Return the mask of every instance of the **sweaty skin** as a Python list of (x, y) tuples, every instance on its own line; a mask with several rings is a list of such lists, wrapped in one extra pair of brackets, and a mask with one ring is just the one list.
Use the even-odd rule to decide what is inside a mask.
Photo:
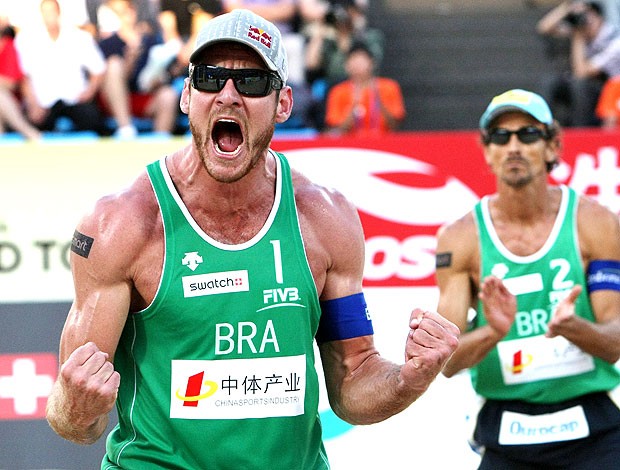
[[(92, 212), (84, 217), (77, 227), (78, 232), (94, 239), (88, 258), (71, 253), (71, 261), (75, 285), (75, 298), (61, 336), (60, 352), (61, 370), (48, 402), (47, 417), (51, 426), (59, 435), (78, 443), (94, 443), (105, 430), (122, 378), (114, 371), (113, 362), (120, 335), (129, 315), (148, 306), (154, 298), (161, 275), (164, 256), (164, 233), (159, 208), (146, 173), (142, 173), (127, 190), (100, 199)], [(286, 87), (265, 97), (245, 97), (237, 92), (231, 80), (217, 93), (198, 92), (186, 80), (180, 102), (181, 110), (189, 115), (192, 143), (167, 157), (166, 164), (177, 191), (200, 228), (211, 237), (225, 244), (238, 244), (250, 240), (263, 226), (274, 203), (276, 164), (268, 149), (276, 123), (285, 121), (291, 113), (293, 102), (291, 87)], [(423, 393), (440, 372), (457, 345), (458, 328), (435, 312), (413, 309), (405, 343), (405, 362), (397, 365), (381, 357), (375, 347), (372, 335), (320, 344), (320, 350), (330, 404), (340, 417), (353, 424), (369, 424), (383, 420), (405, 409)], [(364, 237), (356, 208), (339, 193), (314, 184), (300, 173), (293, 171), (293, 182), (301, 229), (313, 278), (321, 300), (329, 300), (361, 292), (364, 261)], [(266, 68), (259, 56), (244, 46), (226, 43), (224, 47), (210, 47), (203, 53), (199, 62), (229, 68)]]

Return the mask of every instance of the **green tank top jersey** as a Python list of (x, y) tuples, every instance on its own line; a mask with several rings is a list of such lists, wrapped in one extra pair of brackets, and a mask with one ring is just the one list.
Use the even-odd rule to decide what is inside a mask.
[[(549, 338), (544, 336), (550, 319), (559, 301), (565, 297), (574, 285), (579, 284), (583, 289), (576, 303), (576, 314), (590, 321), (595, 321), (587, 293), (585, 276), (577, 238), (576, 217), (578, 198), (574, 190), (561, 185), (562, 197), (561, 205), (552, 230), (546, 242), (537, 252), (527, 256), (518, 256), (510, 252), (501, 242), (492, 224), (486, 196), (473, 208), (479, 233), (481, 260), (481, 280), (492, 274), (501, 279), (517, 299), (517, 314), (509, 333), (481, 362), (471, 369), (472, 382), (477, 394), (489, 399), (506, 400), (514, 399), (534, 403), (556, 403), (593, 392), (612, 390), (619, 382), (620, 377), (615, 366), (585, 353), (563, 337)], [(479, 303), (474, 328), (487, 324), (481, 301)]]
[(275, 202), (264, 226), (250, 241), (236, 245), (223, 244), (209, 237), (197, 224), (183, 203), (173, 184), (163, 159), (148, 165), (147, 170), (161, 210), (165, 233), (165, 259), (159, 287), (152, 304), (144, 310), (130, 316), (122, 334), (114, 365), (122, 376), (117, 402), (119, 422), (108, 437), (102, 468), (210, 470), (225, 469), (328, 469), (329, 465), (322, 440), (322, 431), (318, 412), (319, 384), (314, 362), (314, 338), (320, 318), (319, 300), (304, 248), (295, 202), (290, 168), (284, 156), (270, 151), (277, 164)]

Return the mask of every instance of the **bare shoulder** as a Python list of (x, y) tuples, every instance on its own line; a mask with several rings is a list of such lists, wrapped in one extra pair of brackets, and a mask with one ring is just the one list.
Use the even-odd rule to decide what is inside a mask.
[(620, 221), (617, 214), (588, 196), (582, 195), (579, 198), (577, 218), (579, 241), (583, 257), (586, 261), (598, 258), (612, 258), (617, 259), (620, 255)]
[(579, 223), (584, 222), (591, 223), (600, 226), (608, 226), (609, 229), (618, 224), (618, 216), (607, 207), (601, 204), (589, 196), (584, 195), (580, 195), (578, 203), (578, 217)]
[(462, 273), (472, 277), (476, 277), (479, 270), (479, 252), (478, 233), (473, 212), (471, 211), (458, 219), (445, 224), (438, 230), (437, 235), (436, 260), (436, 274), (439, 280), (442, 274), (447, 274)]
[(66, 360), (70, 352), (91, 340), (102, 350), (113, 356), (128, 313), (145, 307), (153, 297), (158, 279), (158, 275), (148, 276), (161, 265), (160, 260), (163, 256), (163, 241), (159, 241), (164, 230), (157, 226), (161, 223), (156, 201), (147, 176), (143, 172), (127, 190), (102, 197), (96, 202), (92, 211), (83, 217), (77, 227), (72, 246), (71, 263), (75, 289), (74, 301), (64, 328), (61, 340), (62, 361)]
[(351, 225), (356, 225), (359, 221), (357, 210), (353, 203), (349, 200), (340, 192), (333, 188), (328, 188), (311, 181), (304, 175), (293, 170), (293, 182), (295, 190), (295, 197), (298, 208), (305, 218), (316, 219), (317, 222), (323, 222), (331, 220), (335, 221), (340, 220), (345, 231)]
[(477, 228), (473, 212), (471, 211), (456, 220), (445, 224), (440, 227), (437, 233), (438, 243), (438, 250), (442, 247), (455, 249), (459, 247), (465, 248), (477, 245)]
[(319, 293), (325, 298), (333, 298), (358, 292), (361, 288), (364, 260), (364, 234), (357, 210), (354, 204), (336, 189), (324, 187), (311, 181), (299, 172), (293, 171), (293, 183), (295, 190), (295, 198), (299, 214), (301, 228), (307, 254)]
[(157, 232), (154, 227), (160, 222), (158, 206), (147, 175), (144, 171), (128, 188), (116, 193), (104, 196), (97, 201), (92, 211), (83, 217), (76, 229), (79, 233), (91, 239), (92, 246), (89, 255), (95, 256), (100, 263), (111, 264), (128, 265), (142, 247), (149, 243), (153, 234)]

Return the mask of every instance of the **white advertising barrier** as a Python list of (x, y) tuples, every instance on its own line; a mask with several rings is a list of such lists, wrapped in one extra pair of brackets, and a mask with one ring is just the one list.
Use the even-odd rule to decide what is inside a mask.
[[(382, 355), (399, 363), (402, 359), (409, 315), (413, 307), (435, 309), (437, 297), (434, 275), (435, 233), (439, 226), (464, 214), (482, 194), (493, 191), (493, 179), (486, 168), (474, 132), (400, 134), (384, 141), (318, 139), (310, 141), (276, 141), (273, 147), (285, 153), (293, 166), (320, 183), (340, 190), (357, 205), (366, 236), (365, 290), (375, 329), (375, 341)], [(186, 141), (180, 138), (169, 140), (140, 140), (126, 143), (104, 140), (96, 142), (62, 141), (39, 144), (0, 144), (0, 318), (9, 305), (72, 301), (73, 287), (67, 260), (72, 233), (82, 214), (90, 210), (99, 196), (125, 188), (148, 163), (181, 147)], [(352, 427), (337, 419), (329, 409), (324, 390), (320, 401), (328, 453), (334, 469), (357, 469), (391, 468), (402, 465), (412, 468), (475, 468), (479, 457), (466, 445), (471, 423), (465, 419), (473, 398), (466, 373), (449, 380), (439, 377), (423, 397), (399, 415), (375, 425)], [(611, 132), (566, 132), (564, 162), (552, 176), (557, 182), (566, 183), (620, 212), (618, 153), (620, 138)], [(46, 402), (40, 399), (28, 409), (18, 398), (23, 394), (17, 386), (7, 393), (10, 367), (2, 361), (15, 361), (16, 353), (57, 354), (28, 341), (31, 336), (26, 330), (18, 348), (4, 346), (0, 338), (0, 442), (7, 420), (40, 420)], [(0, 467), (35, 468), (31, 462), (45, 462), (45, 448), (40, 461), (32, 457), (0, 455)], [(31, 409), (31, 415), (15, 412), (19, 402), (22, 410)], [(20, 381), (24, 388), (32, 388), (32, 382)], [(83, 447), (73, 446), (71, 452), (84, 452)], [(68, 464), (56, 468), (75, 468)]]

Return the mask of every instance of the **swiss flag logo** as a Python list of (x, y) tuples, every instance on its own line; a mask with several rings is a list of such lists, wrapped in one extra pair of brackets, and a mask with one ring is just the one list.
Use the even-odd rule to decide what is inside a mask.
[(58, 364), (56, 355), (48, 353), (26, 353), (22, 354), (0, 354), (0, 420), (19, 420), (44, 419), (47, 400), (58, 372)]

